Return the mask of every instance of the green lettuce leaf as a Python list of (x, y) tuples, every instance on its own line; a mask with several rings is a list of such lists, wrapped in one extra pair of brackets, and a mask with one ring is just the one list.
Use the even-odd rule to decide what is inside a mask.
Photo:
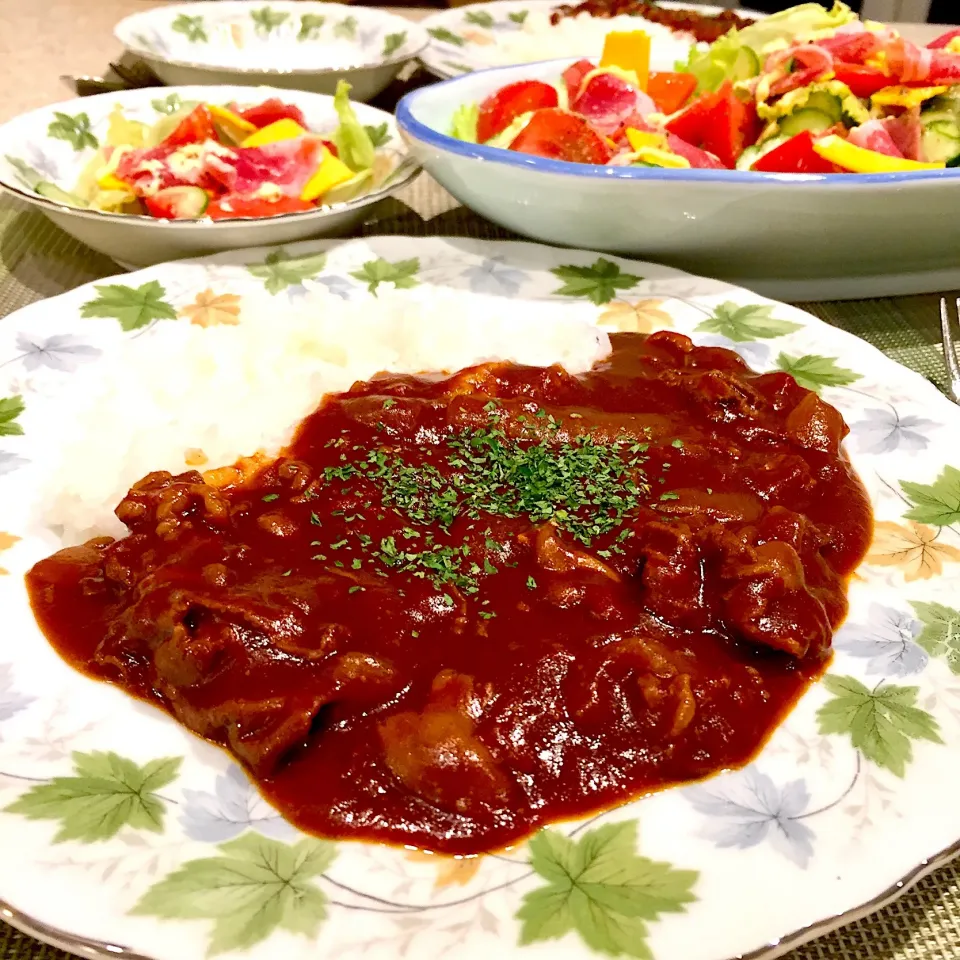
[(870, 112), (860, 99), (855, 96), (847, 85), (837, 80), (829, 80), (814, 83), (802, 88), (789, 92), (773, 103), (758, 103), (757, 108), (760, 118), (767, 121), (774, 120), (778, 121), (808, 106), (811, 96), (817, 93), (824, 93), (836, 98), (842, 118), (850, 125), (858, 125), (867, 122), (870, 118)]
[(451, 136), (460, 140), (473, 143), (477, 143), (477, 128), (479, 112), (478, 103), (462, 104), (453, 114), (451, 126)]
[(769, 54), (792, 43), (818, 39), (831, 35), (840, 27), (858, 18), (842, 0), (836, 0), (830, 11), (816, 3), (803, 3), (771, 15), (743, 29), (731, 31), (713, 43), (707, 50), (702, 52), (692, 49), (687, 63), (679, 66), (682, 71), (691, 73), (697, 77), (699, 91), (716, 90), (728, 79), (743, 80), (743, 76), (738, 75), (738, 64), (742, 64), (741, 50), (748, 48), (760, 63)]
[(348, 96), (352, 85), (340, 79), (335, 92), (334, 104), (340, 123), (332, 138), (337, 148), (341, 160), (356, 173), (373, 167), (375, 156), (375, 149), (369, 133), (357, 118)]

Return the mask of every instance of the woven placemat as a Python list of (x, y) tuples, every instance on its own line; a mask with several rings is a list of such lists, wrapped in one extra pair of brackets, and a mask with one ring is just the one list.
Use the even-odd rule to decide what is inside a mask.
[[(938, 869), (890, 907), (817, 940), (788, 954), (788, 960), (960, 960), (960, 862)], [(0, 198), (0, 318), (27, 304), (120, 272), (117, 265), (66, 235), (37, 212), (16, 201)], [(939, 336), (938, 295), (923, 296), (799, 305), (824, 320), (866, 340), (897, 361), (914, 369), (943, 389), (945, 382)], [(377, 205), (359, 233), (366, 235), (456, 236), (479, 239), (519, 239), (460, 206), (425, 174), (396, 197)], [(0, 920), (0, 960), (69, 960), (70, 955), (25, 936)], [(742, 910), (747, 916), (752, 905), (745, 903)], [(680, 956), (658, 960), (685, 960)]]

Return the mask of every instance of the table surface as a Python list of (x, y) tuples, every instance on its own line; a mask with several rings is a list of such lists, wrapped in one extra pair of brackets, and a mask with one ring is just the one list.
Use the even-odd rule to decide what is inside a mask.
[[(0, 122), (31, 108), (71, 97), (69, 89), (59, 80), (60, 75), (101, 75), (122, 49), (112, 36), (112, 27), (123, 15), (163, 4), (157, 0), (0, 0)], [(928, 877), (891, 907), (789, 953), (788, 960), (960, 960), (960, 865), (949, 865)], [(116, 273), (116, 265), (63, 234), (38, 213), (8, 199), (0, 199), (0, 318), (25, 304)], [(937, 316), (938, 295), (807, 305), (807, 309), (828, 322), (867, 339), (896, 360), (918, 371), (942, 387), (944, 383)], [(383, 202), (361, 232), (425, 235), (456, 235), (480, 238), (510, 238), (509, 234), (461, 207), (426, 175), (394, 199)], [(68, 955), (21, 934), (0, 920), (0, 960), (69, 960)], [(923, 44), (947, 27), (906, 23), (899, 26), (905, 36)], [(430, 11), (406, 8), (395, 11), (414, 20)]]

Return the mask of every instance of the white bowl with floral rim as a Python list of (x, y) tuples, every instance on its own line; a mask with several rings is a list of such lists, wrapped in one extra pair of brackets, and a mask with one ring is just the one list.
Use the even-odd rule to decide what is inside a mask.
[(206, 83), (260, 84), (332, 94), (340, 78), (351, 82), (353, 99), (367, 101), (385, 88), (406, 64), (428, 46), (429, 36), (420, 26), (401, 17), (377, 9), (308, 0), (276, 0), (260, 3), (249, 0), (217, 0), (168, 5), (136, 13), (117, 23), (114, 33), (125, 47), (140, 56), (166, 85)]
[(416, 176), (420, 169), (403, 147), (392, 115), (361, 103), (352, 105), (359, 120), (368, 128), (377, 147), (373, 189), (355, 199), (307, 211), (262, 218), (162, 220), (147, 216), (79, 208), (42, 195), (37, 186), (50, 183), (69, 194), (106, 136), (111, 112), (120, 104), (125, 117), (151, 124), (165, 113), (190, 102), (255, 104), (276, 96), (302, 109), (310, 130), (322, 133), (332, 132), (339, 124), (332, 97), (308, 92), (237, 86), (195, 86), (165, 90), (145, 89), (106, 94), (42, 107), (0, 126), (0, 186), (38, 208), (54, 223), (73, 236), (123, 265), (142, 266), (179, 258), (267, 244), (342, 235), (352, 230), (369, 214), (369, 207), (402, 187)]

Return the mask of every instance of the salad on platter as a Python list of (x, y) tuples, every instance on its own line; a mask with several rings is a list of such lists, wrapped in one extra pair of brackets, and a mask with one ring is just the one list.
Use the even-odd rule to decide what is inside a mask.
[(348, 98), (350, 85), (341, 80), (334, 99), (339, 125), (328, 132), (311, 130), (300, 108), (275, 97), (250, 105), (189, 102), (150, 125), (130, 117), (119, 104), (113, 111), (103, 144), (85, 166), (71, 191), (42, 180), (35, 188), (40, 195), (74, 207), (172, 220), (207, 218), (212, 220), (268, 217), (311, 210), (354, 199), (380, 186), (393, 169), (393, 158), (377, 149), (383, 131), (361, 125)]
[(577, 163), (635, 167), (735, 169), (787, 174), (893, 173), (960, 166), (960, 31), (949, 32), (923, 49), (902, 37), (891, 27), (860, 19), (840, 0), (829, 11), (815, 3), (805, 3), (728, 33), (669, 72), (650, 71), (650, 38), (642, 31), (609, 34), (600, 61), (581, 60), (569, 66), (553, 83), (526, 79), (500, 88), (480, 103), (463, 104), (454, 114), (451, 135), (460, 139), (540, 157)]

